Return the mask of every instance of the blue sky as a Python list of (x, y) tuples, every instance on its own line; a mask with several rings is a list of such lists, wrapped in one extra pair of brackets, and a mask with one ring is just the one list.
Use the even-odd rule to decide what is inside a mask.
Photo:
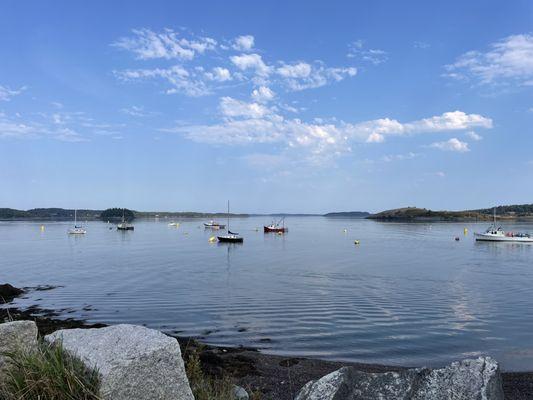
[(462, 209), (533, 201), (533, 3), (526, 1), (465, 1), (267, 2), (135, 2), (5, 1), (0, 9), (0, 207), (27, 208), (37, 207), (102, 208), (120, 205), (140, 210), (223, 210), (229, 198), (236, 212), (324, 212), (336, 210), (379, 210), (411, 205), (436, 209)]

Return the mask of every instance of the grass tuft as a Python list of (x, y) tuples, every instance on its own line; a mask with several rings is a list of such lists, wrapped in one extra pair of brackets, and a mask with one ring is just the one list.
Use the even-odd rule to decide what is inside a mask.
[(226, 377), (218, 378), (218, 379), (208, 376), (202, 371), (201, 362), (197, 352), (194, 352), (189, 355), (186, 365), (186, 371), (190, 386), (192, 390), (195, 400), (234, 400), (233, 389), (233, 384), (230, 379)]
[(88, 370), (80, 360), (67, 354), (59, 344), (50, 345), (40, 340), (36, 350), (32, 351), (22, 348), (4, 354), (7, 358), (8, 365), (4, 380), (0, 384), (0, 399), (5, 400), (98, 400), (99, 376), (97, 370)]

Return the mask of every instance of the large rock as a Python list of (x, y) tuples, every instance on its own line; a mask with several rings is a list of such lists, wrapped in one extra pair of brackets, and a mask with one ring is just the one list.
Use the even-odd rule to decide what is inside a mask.
[(185, 371), (178, 342), (158, 331), (139, 326), (129, 325), (117, 325), (98, 329), (74, 329), (57, 331), (45, 337), (47, 341), (54, 342), (60, 341), (67, 352), (78, 357), (90, 368), (95, 368), (99, 371), (101, 382), (100, 395), (103, 399), (114, 400), (149, 399), (167, 400), (194, 400)]
[(380, 399), (397, 400), (504, 400), (499, 368), (497, 362), (489, 357), (481, 357), (453, 363), (445, 368), (431, 370), (426, 368), (410, 369), (399, 372), (375, 373), (367, 373), (358, 371), (352, 367), (345, 367), (331, 373), (316, 381), (312, 381), (306, 384), (297, 395), (296, 400), (376, 400)]
[(31, 351), (37, 348), (37, 327), (34, 321), (15, 321), (0, 324), (0, 380), (8, 366), (9, 358), (6, 354), (17, 350), (24, 350)]

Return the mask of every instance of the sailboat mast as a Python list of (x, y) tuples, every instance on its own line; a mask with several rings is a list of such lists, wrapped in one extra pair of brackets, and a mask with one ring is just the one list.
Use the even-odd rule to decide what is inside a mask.
[(494, 207), (493, 210), (494, 223), (494, 227), (496, 227), (496, 207)]
[(75, 226), (77, 223), (77, 209), (75, 209)]
[(229, 218), (230, 206), (229, 201), (228, 199), (227, 210), (227, 229), (229, 234), (229, 226), (230, 228), (229, 222)]

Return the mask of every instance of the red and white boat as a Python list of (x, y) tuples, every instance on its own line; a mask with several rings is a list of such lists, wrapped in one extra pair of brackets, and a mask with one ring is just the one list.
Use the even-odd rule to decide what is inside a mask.
[(288, 227), (287, 229), (284, 225), (284, 218), (281, 219), (281, 220), (277, 222), (273, 222), (269, 225), (268, 226), (264, 226), (264, 233), (284, 233), (288, 232)]

